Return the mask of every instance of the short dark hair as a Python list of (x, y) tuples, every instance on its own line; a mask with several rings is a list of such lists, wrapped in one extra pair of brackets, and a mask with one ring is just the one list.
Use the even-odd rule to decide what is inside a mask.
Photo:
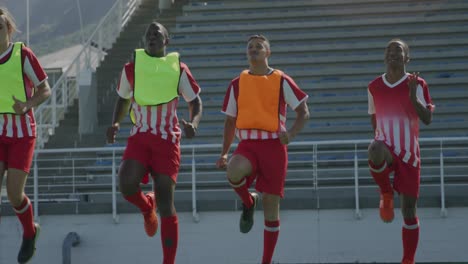
[(409, 56), (409, 47), (407, 43), (403, 40), (399, 38), (393, 38), (395, 39), (391, 39), (387, 44), (387, 48), (391, 43), (397, 42), (401, 43), (403, 47), (404, 53), (405, 51), (406, 56)]
[(257, 35), (252, 35), (248, 37), (247, 43), (254, 39), (259, 39), (265, 42), (266, 43), (267, 43), (269, 49), (270, 47), (270, 43), (268, 39), (268, 38), (263, 35), (259, 34), (255, 34)]
[(148, 31), (149, 26), (154, 25), (155, 25), (159, 28), (160, 28), (162, 32), (163, 32), (166, 39), (169, 39), (169, 34), (167, 28), (162, 24), (155, 20), (153, 20), (150, 24), (147, 29)]

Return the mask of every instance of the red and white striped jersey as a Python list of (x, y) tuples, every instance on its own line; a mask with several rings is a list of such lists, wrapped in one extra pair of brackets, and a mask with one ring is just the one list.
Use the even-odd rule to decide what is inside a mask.
[[(178, 97), (168, 103), (156, 106), (141, 106), (136, 103), (133, 98), (134, 82), (134, 71), (135, 65), (133, 61), (125, 65), (122, 71), (120, 81), (117, 90), (117, 92), (121, 98), (132, 100), (132, 107), (135, 114), (135, 123), (130, 133), (133, 135), (137, 133), (150, 132), (174, 143), (179, 142), (181, 134), (177, 113)], [(187, 65), (181, 62), (180, 64), (181, 70), (178, 90), (186, 102), (190, 102), (196, 98), (200, 92), (200, 88), (199, 86), (193, 77)]]
[[(295, 109), (303, 102), (307, 100), (308, 96), (306, 93), (301, 90), (291, 77), (284, 73), (281, 80), (281, 92), (279, 106), (279, 125), (278, 131), (274, 132), (252, 129), (236, 129), (236, 135), (240, 140), (253, 139), (273, 139), (278, 138), (280, 132), (287, 131), (286, 124), (286, 119), (287, 105), (289, 105), (291, 109)], [(239, 93), (239, 76), (231, 81), (226, 93), (222, 109), (222, 112), (227, 115), (233, 117), (237, 117), (237, 101)]]
[[(36, 137), (36, 124), (34, 116), (34, 110), (32, 109), (23, 115), (3, 114), (0, 118), (0, 136), (13, 138)], [(47, 76), (34, 53), (27, 47), (22, 47), (23, 78), (25, 86), (26, 96), (27, 98), (31, 98), (34, 88), (38, 86), (47, 80)], [(12, 53), (13, 47), (13, 43), (10, 43), (8, 49), (0, 55), (0, 64), (7, 62)]]
[[(394, 84), (390, 84), (386, 79), (384, 74), (371, 82), (368, 87), (368, 113), (376, 115), (376, 121), (375, 140), (384, 141), (396, 155), (400, 157), (404, 162), (416, 167), (420, 167), (419, 132), (419, 118), (410, 98), (409, 93), (408, 78), (409, 74), (407, 74)], [(417, 97), (423, 105), (432, 111), (434, 108), (426, 82), (422, 78), (418, 78)]]

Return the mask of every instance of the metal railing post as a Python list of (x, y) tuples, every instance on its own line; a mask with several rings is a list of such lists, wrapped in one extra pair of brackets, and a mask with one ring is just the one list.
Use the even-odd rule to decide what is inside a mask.
[(101, 30), (103, 29), (99, 30), (98, 37), (98, 43), (97, 45), (99, 57), (98, 61), (100, 62), (102, 61), (104, 57), (103, 50), (103, 39), (102, 35), (103, 30)]
[(314, 189), (316, 196), (316, 208), (319, 209), (320, 207), (319, 197), (318, 190), (318, 153), (318, 148), (317, 144), (314, 144), (313, 147), (313, 177)]
[(442, 217), (446, 217), (447, 215), (447, 213), (445, 205), (445, 194), (444, 167), (444, 162), (443, 147), (443, 143), (444, 142), (440, 141), (440, 178), (441, 204), (441, 215)]
[[(56, 110), (57, 112), (57, 106), (56, 101), (57, 95), (54, 91), (54, 93), (52, 93), (52, 100), (51, 104), (52, 110), (52, 125), (54, 129), (57, 125), (57, 115)], [(49, 134), (50, 136), (50, 131)], [(65, 90), (64, 88), (63, 90)], [(63, 94), (63, 91), (62, 92)]]
[[(75, 160), (76, 159), (72, 158), (72, 194), (73, 198), (75, 198), (77, 197), (76, 193), (75, 172)], [(79, 212), (78, 205), (76, 202), (75, 207), (75, 214), (78, 214)]]
[(38, 192), (38, 160), (37, 162), (38, 156), (36, 152), (34, 155), (34, 195), (33, 193), (34, 199), (34, 217), (35, 221), (40, 222), (38, 208), (39, 201)]
[[(91, 46), (91, 42), (87, 42), (89, 43), (83, 45), (83, 47), (85, 50), (84, 55), (85, 53), (85, 67), (86, 69), (90, 69), (91, 67), (91, 54), (92, 50)], [(78, 65), (77, 73), (78, 71), (79, 73), (81, 67)]]
[(112, 197), (112, 211), (114, 223), (119, 223), (119, 221), (117, 213), (117, 207), (116, 194), (117, 196), (116, 187), (116, 169), (115, 154), (115, 150), (113, 150), (112, 153)]
[(194, 222), (199, 222), (199, 215), (197, 211), (197, 206), (196, 187), (196, 168), (195, 151), (195, 147), (192, 147), (192, 213)]
[[(69, 89), (67, 88), (63, 90), (62, 93), (63, 107), (66, 108), (69, 104), (68, 97)], [(65, 86), (68, 87), (68, 84)]]
[(36, 149), (38, 148), (42, 148), (41, 143), (42, 145), (43, 139), (42, 140), (43, 135), (43, 128), (42, 117), (43, 113), (42, 110), (39, 114), (38, 118), (36, 120)]
[(354, 172), (355, 192), (355, 216), (357, 219), (361, 219), (362, 216), (360, 211), (359, 196), (359, 192), (358, 167), (358, 159), (357, 148), (357, 144), (355, 144), (354, 163)]
[(117, 25), (117, 32), (120, 32), (122, 28), (124, 9), (124, 5), (123, 1), (119, 0), (118, 13), (118, 22), (116, 23)]

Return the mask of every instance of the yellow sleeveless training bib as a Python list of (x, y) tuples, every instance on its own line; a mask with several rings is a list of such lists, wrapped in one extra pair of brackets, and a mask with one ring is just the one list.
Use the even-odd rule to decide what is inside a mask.
[[(180, 67), (179, 54), (175, 52), (167, 54), (165, 57), (152, 57), (146, 54), (145, 49), (137, 49), (135, 52), (134, 92), (133, 96), (136, 103), (141, 106), (158, 105), (167, 103), (178, 97), (178, 90), (180, 75)], [(130, 117), (133, 123), (135, 123), (135, 116), (132, 109), (130, 112)]]
[(27, 98), (23, 76), (22, 51), (23, 43), (18, 42), (13, 44), (13, 48), (12, 53), (10, 57), (7, 61), (0, 65), (0, 113), (11, 113), (15, 114), (13, 107), (14, 102), (13, 97), (14, 95), (19, 101), (26, 102)]

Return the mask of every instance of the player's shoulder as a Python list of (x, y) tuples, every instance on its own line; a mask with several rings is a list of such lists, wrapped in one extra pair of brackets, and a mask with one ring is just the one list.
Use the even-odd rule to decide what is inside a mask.
[[(28, 53), (33, 53), (32, 49), (24, 44), (25, 43), (21, 43), (22, 46), (21, 47), (22, 51)], [(16, 44), (18, 44), (17, 42)]]
[(427, 82), (422, 77), (418, 76), (418, 83), (422, 85), (423, 86), (427, 86)]
[(188, 65), (185, 63), (181, 61), (180, 62), (180, 68), (183, 69), (188, 69)]
[(288, 74), (283, 71), (283, 70), (275, 68), (274, 71), (275, 71), (281, 74), (282, 78), (283, 77), (291, 78)]
[(33, 52), (31, 48), (27, 46), (23, 43), (22, 42), (21, 51), (22, 49), (22, 54), (23, 56), (32, 57), (36, 57), (35, 53)]
[(232, 79), (230, 83), (232, 84), (230, 85), (238, 84), (240, 80), (240, 75), (238, 76), (233, 79)]
[(229, 85), (227, 90), (230, 91), (232, 89), (234, 89), (235, 92), (237, 92), (239, 88), (240, 78), (240, 76), (238, 76), (236, 77), (230, 81)]
[(188, 65), (185, 63), (181, 61), (179, 62), (180, 72), (181, 73), (186, 73), (188, 75), (192, 76), (192, 74)]
[(130, 61), (126, 63), (125, 62), (124, 69), (128, 71), (129, 70), (133, 70), (135, 68), (135, 64), (134, 61)]
[(286, 83), (287, 83), (288, 86), (294, 89), (300, 89), (299, 87), (293, 78), (289, 75), (283, 71), (279, 69), (275, 69), (276, 72), (280, 73), (281, 79), (283, 84)]
[(375, 87), (379, 85), (383, 82), (383, 76), (381, 75), (379, 75), (369, 82), (368, 87), (371, 88)]

